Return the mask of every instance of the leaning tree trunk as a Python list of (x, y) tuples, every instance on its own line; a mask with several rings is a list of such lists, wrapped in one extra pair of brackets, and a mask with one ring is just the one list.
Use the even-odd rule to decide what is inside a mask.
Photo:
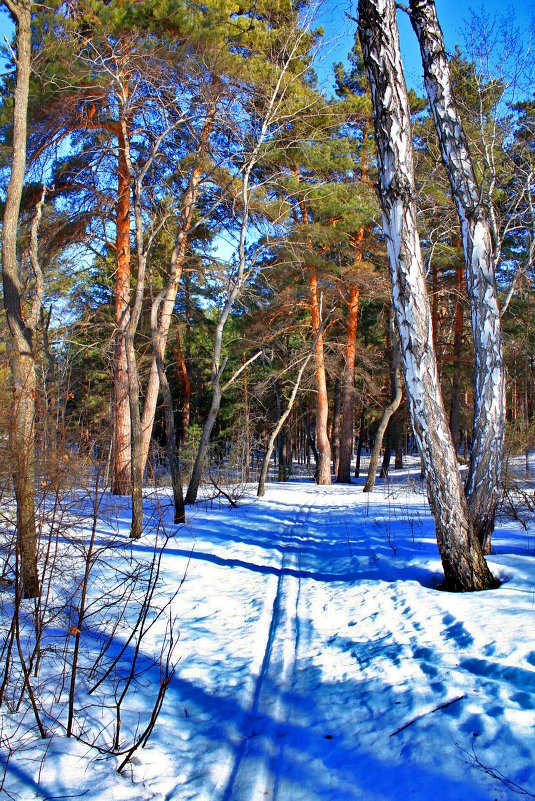
[(219, 369), (212, 372), (212, 399), (210, 409), (204, 424), (196, 456), (185, 499), (185, 505), (193, 505), (196, 501), (201, 481), (210, 442), (211, 434), (218, 415), (221, 403), (222, 394)]
[(34, 457), (36, 377), (33, 347), (33, 323), (24, 318), (22, 308), (22, 282), (17, 260), (17, 233), (22, 192), (26, 167), (27, 118), (31, 62), (31, 2), (7, 0), (6, 4), (16, 20), (16, 78), (13, 103), (13, 153), (4, 211), (2, 238), (2, 264), (3, 298), (7, 324), (7, 345), (12, 382), (13, 398), (9, 446), (17, 509), (17, 551), (23, 597), (37, 597), (40, 591), (37, 564), (37, 534), (35, 522), (35, 494)]
[[(392, 399), (390, 404), (385, 408), (382, 419), (377, 432), (373, 449), (371, 454), (367, 478), (363, 490), (365, 492), (372, 492), (375, 485), (377, 467), (385, 433), (391, 418), (397, 410), (401, 402), (402, 397), (401, 372), (401, 355), (394, 323), (394, 313), (391, 309), (390, 320), (390, 337), (392, 349)], [(386, 474), (388, 471), (388, 467), (386, 467)]]
[[(191, 173), (188, 186), (186, 190), (171, 262), (171, 274), (165, 293), (158, 303), (157, 336), (157, 349), (153, 349), (153, 354), (160, 351), (164, 360), (173, 311), (184, 264), (186, 259), (188, 240), (204, 168), (204, 159), (208, 149), (210, 136), (214, 123), (218, 97), (217, 92), (209, 105), (199, 139), (197, 159)], [(148, 457), (156, 410), (161, 372), (158, 368), (158, 359), (153, 355), (145, 397), (142, 418), (142, 471), (144, 472)]]
[(265, 485), (267, 478), (271, 457), (273, 452), (276, 439), (286, 420), (292, 411), (302, 378), (306, 368), (314, 352), (317, 342), (322, 335), (323, 325), (320, 325), (319, 329), (309, 351), (304, 360), (299, 370), (285, 411), (281, 414), (277, 423), (269, 438), (261, 469), (261, 473), (258, 486), (257, 496), (261, 497), (265, 495)]
[(470, 303), (475, 357), (475, 376), (473, 442), (466, 491), (470, 516), (476, 534), (485, 552), (489, 552), (497, 504), (501, 488), (505, 422), (505, 378), (500, 315), (497, 298), (494, 249), (497, 245), (497, 236), (491, 225), (492, 209), (483, 204), (467, 141), (453, 97), (449, 66), (433, 0), (410, 0), (410, 13), (412, 24), (418, 38), (423, 62), (425, 83), (440, 143), (442, 157), (447, 170), (460, 221), (465, 257), (467, 291)]
[(425, 469), (430, 506), (434, 517), (437, 541), (445, 576), (445, 587), (452, 590), (466, 591), (485, 589), (495, 584), (469, 520), (463, 488), (443, 403), (432, 336), (432, 320), (416, 221), (414, 176), (410, 112), (400, 53), (395, 0), (359, 0), (359, 35), (372, 92), (379, 171), (379, 190), (393, 291), (393, 302), (401, 344), (404, 373), (412, 421)]
[(354, 400), (355, 390), (354, 386), (356, 353), (356, 337), (360, 292), (357, 287), (352, 287), (349, 296), (344, 370), (342, 388), (341, 413), (342, 421), (340, 435), (340, 451), (337, 475), (337, 483), (351, 484), (351, 460), (354, 448)]
[[(314, 353), (317, 398), (316, 405), (316, 446), (318, 454), (318, 461), (316, 475), (316, 481), (318, 485), (331, 485), (331, 448), (328, 435), (328, 398), (324, 357), (324, 344), (323, 337), (321, 333), (315, 344)], [(310, 267), (310, 275), (309, 282), (310, 286), (311, 308), (313, 330), (315, 334), (321, 331), (321, 318), (317, 276), (314, 270)]]

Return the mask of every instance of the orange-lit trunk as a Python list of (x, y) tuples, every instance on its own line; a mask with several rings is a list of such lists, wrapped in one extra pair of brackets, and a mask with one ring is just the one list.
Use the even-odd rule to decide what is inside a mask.
[(118, 133), (118, 188), (116, 234), (115, 316), (114, 384), (113, 389), (114, 437), (114, 468), (112, 490), (115, 495), (129, 495), (131, 490), (131, 427), (127, 365), (125, 341), (125, 334), (130, 318), (130, 232), (131, 192), (130, 179), (125, 154), (125, 143), (122, 133)]
[[(331, 448), (328, 435), (328, 414), (329, 410), (324, 355), (324, 343), (323, 334), (320, 334), (314, 348), (315, 373), (317, 393), (316, 414), (316, 445), (318, 453), (318, 460), (316, 482), (321, 485), (331, 484)], [(314, 334), (320, 332), (321, 324), (320, 302), (317, 275), (314, 270), (310, 267), (309, 279), (312, 323)]]
[(360, 294), (360, 290), (356, 287), (352, 287), (349, 295), (346, 336), (345, 361), (342, 391), (341, 410), (340, 454), (337, 478), (338, 483), (351, 483), (351, 460), (353, 452), (354, 406), (354, 380), (356, 356), (356, 339)]

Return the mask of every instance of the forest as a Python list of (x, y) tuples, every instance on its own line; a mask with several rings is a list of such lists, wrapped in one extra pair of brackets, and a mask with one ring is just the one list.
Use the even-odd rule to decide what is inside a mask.
[[(393, 798), (397, 781), (413, 794), (415, 777), (393, 771), (386, 790), (356, 774), (321, 790), (324, 771), (299, 795), (299, 759), (285, 757), (305, 739), (317, 760), (325, 747), (294, 731), (280, 748), (301, 696), (311, 692), (327, 710), (330, 691), (310, 673), (299, 690), (299, 665), (317, 657), (333, 683), (335, 670), (327, 661), (333, 639), (314, 645), (322, 591), (342, 616), (354, 614), (349, 593), (362, 593), (362, 610), (376, 597), (383, 615), (397, 621), (399, 653), (411, 642), (411, 659), (424, 661), (420, 622), (408, 630), (402, 616), (403, 580), (416, 585), (406, 605), (418, 620), (428, 602), (460, 648), (474, 648), (459, 661), (471, 675), (483, 676), (483, 630), (460, 636), (454, 618), (470, 629), (467, 599), (493, 614), (511, 579), (524, 582), (517, 593), (534, 593), (528, 567), (496, 562), (506, 530), (514, 539), (513, 552), (532, 562), (535, 340), (532, 306), (535, 244), (534, 61), (520, 19), (507, 22), (471, 11), (464, 42), (447, 52), (433, 0), (364, 0), (340, 15), (355, 44), (342, 62), (324, 57), (331, 32), (321, 25), (322, 8), (305, 0), (208, 1), (100, 0), (2, 0), (6, 30), (0, 111), (0, 192), (2, 295), (0, 358), (0, 697), (3, 788), (10, 798), (76, 797), (75, 763), (90, 751), (121, 775), (80, 791), (83, 797), (211, 799), (233, 801)], [(222, 681), (197, 627), (221, 591), (230, 606), (215, 628), (220, 651), (227, 627), (232, 634), (231, 682), (249, 716), (233, 757), (213, 756), (225, 778), (177, 780), (182, 761), (167, 770), (174, 789), (134, 775), (145, 746), (162, 758), (169, 692), (179, 694), (181, 714), (200, 699), (184, 683), (207, 673), (215, 688)], [(483, 762), (471, 745), (460, 749), (486, 789), (464, 780), (438, 798), (533, 796), (529, 751), (502, 771), (503, 752), (487, 750), (497, 764)], [(527, 713), (534, 687), (535, 644), (517, 642), (507, 626), (512, 667), (501, 668), (509, 697)], [(469, 702), (465, 684), (442, 696), (433, 683), (431, 700), (408, 699), (409, 724), (387, 723), (395, 737), (416, 721)], [(397, 22), (400, 14), (410, 19), (424, 75), (421, 87), (405, 85)], [(190, 754), (184, 744), (184, 763), (218, 752), (211, 733), (226, 726), (221, 708)], [(181, 670), (183, 638), (207, 663)], [(415, 797), (424, 800), (434, 783), (429, 772)], [(237, 643), (256, 639), (258, 643), (245, 658)], [(68, 741), (69, 781), (60, 778)], [(443, 770), (453, 783), (455, 752)], [(258, 748), (248, 744), (261, 720)], [(512, 602), (506, 614), (526, 620)], [(394, 636), (378, 627), (370, 639)], [(195, 587), (196, 559), (205, 570)], [(233, 579), (218, 573), (228, 561)], [(365, 677), (372, 663), (358, 658)], [(270, 707), (276, 720), (263, 728)], [(216, 714), (213, 699), (202, 714)]]

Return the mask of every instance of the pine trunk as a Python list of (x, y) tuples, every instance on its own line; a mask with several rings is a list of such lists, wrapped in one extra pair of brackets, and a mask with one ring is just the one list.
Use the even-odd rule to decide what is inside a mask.
[(366, 408), (364, 402), (363, 402), (361, 410), (359, 426), (359, 431), (357, 449), (355, 464), (354, 478), (358, 478), (360, 475), (360, 469), (362, 452), (364, 435), (365, 420)]
[(445, 587), (451, 590), (466, 591), (485, 589), (495, 584), (469, 520), (463, 488), (443, 403), (433, 342), (431, 313), (416, 221), (414, 176), (410, 112), (400, 53), (395, 0), (359, 0), (359, 35), (371, 87), (375, 122), (375, 135), (378, 154), (380, 195), (393, 291), (393, 302), (401, 346), (404, 374), (412, 422), (425, 470), (430, 506), (434, 517), (437, 541), (445, 576)]
[(485, 552), (489, 552), (497, 504), (501, 489), (505, 423), (505, 380), (501, 326), (495, 278), (495, 263), (490, 218), (492, 211), (481, 202), (481, 196), (466, 138), (453, 97), (449, 66), (433, 0), (410, 0), (410, 13), (412, 24), (419, 41), (424, 69), (424, 79), (440, 143), (443, 160), (447, 170), (460, 221), (465, 258), (467, 291), (470, 304), (475, 357), (475, 373), (473, 443), (466, 489), (470, 517), (477, 537)]
[(356, 287), (352, 287), (349, 295), (346, 337), (345, 362), (342, 389), (341, 412), (340, 451), (337, 479), (338, 483), (351, 484), (351, 462), (354, 446), (354, 401), (355, 391), (354, 387), (356, 354), (356, 339), (360, 292)]
[(12, 411), (12, 423), (9, 440), (11, 462), (10, 467), (13, 476), (17, 510), (17, 549), (22, 596), (29, 598), (37, 597), (40, 593), (37, 563), (37, 548), (38, 540), (35, 521), (35, 491), (34, 458), (36, 378), (33, 344), (33, 327), (24, 319), (22, 310), (21, 277), (17, 262), (17, 235), (21, 198), (26, 168), (27, 115), (31, 65), (31, 22), (30, 3), (9, 2), (9, 7), (16, 19), (16, 79), (13, 104), (13, 153), (4, 211), (2, 238), (2, 263), (3, 297), (7, 326), (7, 342), (13, 394)]
[[(316, 482), (320, 485), (331, 485), (331, 448), (328, 435), (328, 415), (329, 411), (324, 354), (324, 344), (323, 337), (321, 333), (316, 342), (314, 350), (315, 373), (317, 394), (316, 409), (316, 447), (318, 455)], [(321, 329), (321, 322), (320, 303), (317, 276), (311, 267), (309, 280), (313, 331), (316, 336)]]
[(332, 444), (332, 455), (333, 471), (336, 475), (339, 469), (340, 451), (341, 419), (341, 385), (340, 380), (338, 377), (335, 382), (333, 396), (333, 406), (331, 432), (330, 440)]
[(125, 152), (126, 144), (121, 132), (118, 137), (118, 190), (116, 232), (115, 318), (114, 367), (113, 393), (114, 435), (114, 466), (112, 486), (112, 492), (117, 495), (127, 495), (131, 493), (131, 426), (126, 338), (130, 319), (130, 249), (131, 183)]

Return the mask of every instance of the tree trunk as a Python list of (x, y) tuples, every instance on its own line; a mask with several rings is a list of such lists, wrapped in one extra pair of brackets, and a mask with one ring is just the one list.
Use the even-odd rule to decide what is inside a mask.
[(339, 378), (337, 378), (334, 387), (333, 408), (331, 432), (333, 472), (337, 474), (338, 472), (340, 456), (340, 443), (341, 421), (341, 410), (340, 405), (341, 386)]
[(359, 0), (359, 35), (372, 92), (379, 167), (380, 198), (393, 290), (393, 300), (401, 346), (405, 381), (413, 426), (425, 468), (430, 506), (434, 517), (437, 541), (445, 576), (444, 586), (450, 590), (465, 591), (485, 589), (495, 584), (469, 520), (463, 488), (443, 403), (432, 336), (432, 321), (416, 222), (414, 174), (410, 112), (399, 46), (395, 0)]
[(494, 250), (498, 248), (497, 236), (491, 225), (492, 209), (482, 204), (480, 192), (467, 142), (453, 97), (449, 66), (433, 0), (410, 0), (411, 21), (419, 41), (424, 69), (424, 79), (440, 143), (443, 160), (447, 170), (460, 221), (465, 258), (467, 291), (470, 304), (475, 357), (475, 373), (473, 443), (466, 489), (470, 517), (477, 537), (485, 552), (489, 552), (497, 504), (501, 490), (505, 423), (505, 379), (500, 315), (497, 298)]
[(392, 447), (390, 443), (386, 445), (384, 452), (382, 463), (380, 471), (380, 478), (385, 479), (388, 477), (392, 452)]
[(346, 336), (345, 362), (342, 389), (341, 412), (342, 422), (340, 436), (340, 453), (337, 477), (337, 483), (351, 484), (351, 462), (354, 446), (354, 399), (355, 391), (354, 387), (356, 352), (356, 339), (360, 292), (356, 287), (352, 287), (349, 296)]
[(451, 403), (450, 410), (450, 428), (456, 452), (459, 452), (460, 440), (460, 409), (461, 391), (462, 351), (463, 319), (463, 272), (462, 267), (458, 262), (455, 267), (456, 277), (456, 297), (454, 331), (453, 356), (453, 369)]
[(125, 336), (125, 350), (128, 372), (129, 406), (130, 413), (131, 447), (131, 463), (130, 467), (132, 510), (130, 537), (137, 540), (141, 537), (143, 526), (143, 498), (142, 494), (143, 482), (143, 476), (141, 460), (142, 450), (141, 451), (142, 439), (141, 419), (139, 407), (140, 389), (137, 361), (134, 346), (134, 332), (130, 326)]
[[(363, 490), (365, 492), (372, 492), (375, 485), (376, 472), (385, 433), (391, 418), (399, 407), (402, 398), (401, 371), (401, 355), (394, 323), (394, 312), (392, 308), (390, 316), (390, 337), (392, 349), (392, 402), (385, 408), (382, 419), (377, 432), (373, 449), (371, 454), (367, 478)], [(386, 459), (384, 459), (381, 474), (385, 473)], [(388, 456), (388, 464), (390, 460), (390, 453)], [(386, 475), (389, 468), (386, 467)], [(380, 477), (387, 477), (384, 474)]]
[(10, 468), (13, 476), (17, 510), (17, 548), (22, 594), (24, 598), (38, 597), (40, 591), (37, 564), (37, 534), (35, 522), (35, 491), (34, 458), (36, 377), (33, 347), (33, 323), (24, 319), (22, 310), (21, 277), (17, 261), (17, 235), (21, 198), (26, 168), (27, 116), (31, 63), (31, 3), (10, 0), (6, 3), (16, 20), (16, 79), (13, 104), (13, 153), (4, 211), (2, 238), (2, 264), (3, 298), (7, 324), (7, 344), (13, 392), (12, 421), (9, 437), (11, 463)]
[(395, 464), (394, 466), (395, 470), (403, 470), (403, 465), (404, 445), (405, 437), (403, 427), (403, 419), (401, 415), (398, 410), (398, 415), (401, 419), (399, 422), (399, 429), (396, 437), (395, 444)]
[(188, 434), (190, 414), (190, 407), (191, 385), (188, 374), (187, 367), (183, 352), (181, 347), (180, 332), (177, 327), (176, 336), (176, 358), (178, 383), (182, 390), (181, 403), (181, 423), (182, 427), (181, 436), (181, 442), (183, 448), (187, 445)]
[(323, 331), (323, 326), (321, 326), (312, 345), (300, 368), (289, 400), (286, 409), (281, 415), (273, 431), (270, 436), (264, 457), (257, 492), (258, 497), (264, 496), (265, 492), (265, 485), (268, 473), (270, 461), (273, 451), (276, 439), (285, 422), (292, 410), (301, 381), (307, 365), (314, 352), (317, 342)]
[(185, 522), (185, 514), (183, 488), (175, 428), (172, 396), (163, 361), (163, 353), (159, 352), (157, 360), (157, 364), (159, 372), (159, 381), (163, 399), (164, 408), (166, 443), (166, 452), (170, 468), (174, 505), (174, 524), (181, 524)]
[(278, 442), (278, 451), (279, 455), (278, 460), (278, 480), (281, 482), (286, 482), (289, 477), (288, 461), (289, 439), (287, 428), (283, 428), (279, 433)]
[(243, 355), (243, 393), (244, 415), (242, 462), (242, 481), (246, 483), (250, 482), (250, 474), (252, 455), (250, 421), (249, 394), (249, 390), (247, 370), (246, 364), (247, 364), (246, 352), (244, 350)]
[(359, 428), (358, 442), (357, 449), (355, 465), (354, 477), (358, 478), (360, 474), (360, 468), (363, 444), (364, 433), (365, 419), (365, 411), (366, 413), (365, 403), (363, 402), (361, 410)]
[(194, 464), (185, 499), (185, 504), (190, 505), (194, 504), (197, 498), (209, 445), (212, 431), (219, 412), (222, 396), (221, 386), (220, 382), (219, 375), (212, 376), (212, 400), (210, 409), (204, 424)]
[[(324, 344), (323, 337), (321, 333), (316, 342), (314, 350), (315, 372), (317, 393), (316, 412), (316, 445), (318, 456), (316, 482), (320, 485), (331, 485), (331, 449), (328, 434), (328, 414), (329, 410), (324, 355)], [(321, 322), (320, 303), (317, 276), (314, 269), (310, 268), (309, 282), (311, 302), (312, 324), (314, 335), (321, 331)]]
[(112, 485), (112, 493), (118, 495), (127, 495), (131, 493), (131, 425), (126, 337), (130, 319), (130, 269), (131, 181), (126, 156), (126, 145), (123, 134), (118, 132), (118, 190), (116, 232), (115, 318), (114, 368), (113, 389), (114, 439), (114, 467)]

